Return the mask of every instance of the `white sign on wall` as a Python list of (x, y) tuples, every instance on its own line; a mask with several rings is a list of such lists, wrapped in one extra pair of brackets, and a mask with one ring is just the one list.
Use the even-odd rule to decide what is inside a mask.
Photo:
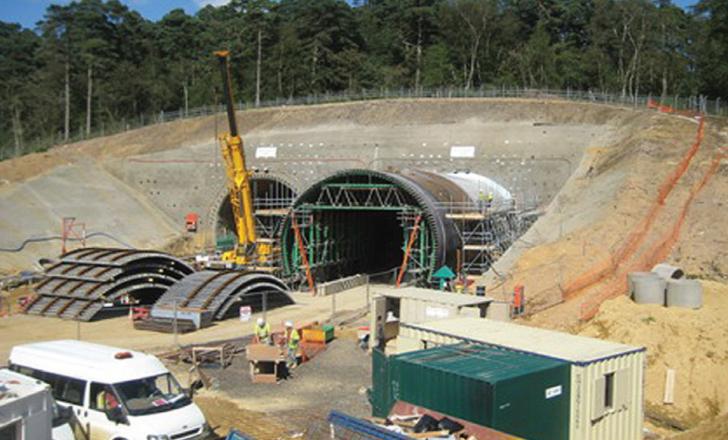
[(475, 146), (451, 146), (450, 155), (451, 158), (474, 158), (475, 154)]
[(434, 307), (429, 307), (429, 306), (425, 308), (425, 313), (426, 317), (431, 318), (441, 319), (448, 318), (450, 314), (448, 309), (444, 308)]
[(277, 156), (277, 147), (257, 147), (255, 157), (258, 158), (276, 158)]
[(560, 385), (552, 387), (546, 389), (545, 392), (545, 397), (546, 399), (550, 399), (558, 396), (562, 394), (562, 387), (563, 386)]

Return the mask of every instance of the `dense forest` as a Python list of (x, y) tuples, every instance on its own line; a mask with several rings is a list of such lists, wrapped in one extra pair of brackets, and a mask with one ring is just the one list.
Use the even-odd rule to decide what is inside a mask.
[(223, 47), (231, 50), (237, 98), (255, 104), (262, 100), (368, 89), (396, 89), (517, 87), (604, 91), (629, 96), (650, 94), (658, 98), (702, 94), (714, 98), (728, 98), (728, 0), (701, 0), (688, 12), (666, 0), (331, 0), (234, 0), (222, 7), (207, 6), (192, 16), (177, 8), (156, 22), (149, 21), (117, 0), (84, 0), (50, 6), (35, 29), (24, 29), (16, 24), (0, 22), (0, 158), (24, 153), (44, 145), (89, 136), (105, 126), (139, 120), (140, 116), (219, 103), (219, 75), (212, 52)]

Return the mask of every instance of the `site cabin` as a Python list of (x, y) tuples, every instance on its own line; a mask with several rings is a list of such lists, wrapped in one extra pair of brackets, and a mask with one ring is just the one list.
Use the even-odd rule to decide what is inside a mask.
[(36, 439), (75, 440), (72, 431), (68, 423), (69, 415), (59, 409), (55, 403), (48, 385), (35, 379), (3, 368), (0, 372), (0, 440), (31, 440)]
[(570, 366), (570, 395), (569, 440), (602, 439), (641, 440), (644, 418), (644, 386), (645, 348), (625, 345), (602, 340), (493, 320), (462, 317), (419, 324), (401, 323), (396, 343), (397, 353), (403, 353), (463, 342), (487, 345), (567, 362)]
[(395, 289), (389, 288), (382, 288), (375, 291), (370, 307), (370, 334), (369, 343), (372, 348), (380, 343), (380, 340), (389, 341), (395, 339), (399, 331), (399, 323), (420, 323), (463, 316), (478, 317), (482, 318), (490, 315), (493, 299), (489, 297), (458, 294), (423, 288), (408, 287)]
[(24, 375), (33, 377), (50, 385), (54, 397), (60, 404), (71, 408), (77, 422), (77, 429), (82, 437), (94, 440), (160, 440), (169, 438), (177, 440), (194, 440), (206, 438), (209, 433), (209, 428), (202, 413), (168, 370), (156, 357), (144, 353), (96, 344), (71, 340), (61, 340), (16, 346), (12, 349), (9, 360), (11, 369)]

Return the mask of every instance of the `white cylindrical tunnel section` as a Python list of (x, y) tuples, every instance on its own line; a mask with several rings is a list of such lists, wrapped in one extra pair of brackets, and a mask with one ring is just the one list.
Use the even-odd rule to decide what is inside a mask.
[(470, 198), (476, 205), (483, 201), (487, 201), (489, 195), (493, 195), (490, 205), (491, 210), (499, 211), (511, 209), (515, 203), (512, 195), (507, 189), (488, 177), (476, 173), (461, 171), (446, 174), (447, 178), (459, 186)]

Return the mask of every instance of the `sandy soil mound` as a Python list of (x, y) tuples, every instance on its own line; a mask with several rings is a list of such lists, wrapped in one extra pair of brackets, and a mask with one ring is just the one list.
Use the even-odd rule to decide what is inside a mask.
[(728, 413), (710, 421), (702, 424), (690, 431), (671, 437), (670, 440), (687, 440), (706, 439), (704, 440), (713, 439), (724, 439), (728, 438)]
[[(687, 427), (695, 426), (700, 422), (728, 411), (728, 320), (724, 319), (728, 307), (728, 284), (703, 280), (704, 294), (704, 307), (698, 310), (667, 308), (656, 305), (638, 305), (625, 296), (604, 303), (598, 315), (577, 333), (581, 335), (600, 338), (647, 348), (647, 370), (645, 387), (647, 416), (654, 415), (674, 420)], [(665, 376), (667, 368), (676, 369), (675, 403), (670, 405), (663, 404)]]

